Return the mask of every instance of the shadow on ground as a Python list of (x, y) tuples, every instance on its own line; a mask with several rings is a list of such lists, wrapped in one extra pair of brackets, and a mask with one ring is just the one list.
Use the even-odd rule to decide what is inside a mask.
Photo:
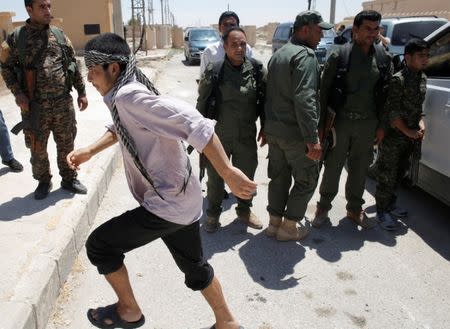
[(44, 210), (55, 204), (60, 201), (66, 199), (71, 199), (75, 195), (60, 188), (56, 190), (50, 192), (48, 196), (43, 200), (34, 200), (34, 193), (31, 193), (22, 197), (16, 197), (0, 205), (0, 221), (11, 221), (19, 219), (25, 216), (29, 216)]

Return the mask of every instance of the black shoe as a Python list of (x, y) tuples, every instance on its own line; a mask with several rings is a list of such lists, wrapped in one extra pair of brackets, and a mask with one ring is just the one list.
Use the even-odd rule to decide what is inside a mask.
[(87, 193), (87, 189), (79, 180), (75, 179), (74, 179), (70, 181), (61, 180), (61, 186), (62, 188), (74, 193), (79, 194), (85, 194)]
[(3, 164), (9, 167), (11, 171), (15, 172), (19, 172), (23, 171), (23, 167), (22, 164), (15, 159), (14, 158), (8, 161), (2, 161)]
[(51, 181), (49, 182), (39, 182), (38, 186), (34, 192), (34, 198), (37, 200), (41, 200), (47, 197), (47, 196), (52, 188), (52, 184)]

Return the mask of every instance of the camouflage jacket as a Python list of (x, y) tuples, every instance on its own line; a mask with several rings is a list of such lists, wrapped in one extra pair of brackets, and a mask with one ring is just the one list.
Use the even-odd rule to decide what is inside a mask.
[[(419, 129), (419, 123), (422, 117), (422, 105), (425, 99), (426, 87), (426, 75), (422, 72), (417, 73), (412, 71), (405, 67), (404, 69), (396, 73), (390, 80), (386, 104), (385, 109), (390, 123), (399, 118), (401, 118), (410, 129)], [(389, 129), (389, 133), (402, 135), (396, 128)]]
[[(48, 26), (37, 25), (33, 23), (28, 19), (25, 26), (27, 39), (24, 63), (20, 65), (18, 48), (16, 44), (15, 36), (14, 32), (9, 35), (6, 40), (2, 43), (0, 56), (1, 74), (7, 86), (15, 96), (21, 93), (27, 94), (22, 82), (18, 80), (17, 68), (34, 68), (36, 71), (35, 95), (44, 94), (49, 94), (60, 95), (68, 92), (66, 84), (66, 77), (67, 71), (64, 65), (62, 48)], [(73, 85), (77, 91), (79, 96), (85, 96), (85, 86), (79, 68), (77, 68), (74, 77)], [(66, 36), (66, 54), (74, 60), (74, 50), (69, 39)], [(34, 58), (37, 56), (41, 58)]]

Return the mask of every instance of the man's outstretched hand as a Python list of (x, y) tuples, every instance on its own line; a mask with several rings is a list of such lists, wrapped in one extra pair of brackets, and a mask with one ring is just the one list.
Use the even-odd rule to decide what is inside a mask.
[(92, 156), (91, 152), (86, 148), (82, 148), (80, 149), (71, 151), (68, 155), (67, 154), (66, 160), (70, 168), (74, 170), (80, 170), (79, 166), (83, 163), (89, 160)]
[(256, 193), (257, 184), (253, 181), (248, 178), (242, 171), (235, 167), (231, 167), (223, 177), (225, 182), (229, 187), (234, 195), (239, 198), (244, 199), (251, 199)]

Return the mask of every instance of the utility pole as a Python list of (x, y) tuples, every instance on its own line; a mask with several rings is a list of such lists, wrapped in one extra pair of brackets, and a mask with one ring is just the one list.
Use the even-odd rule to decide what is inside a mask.
[(312, 9), (311, 8), (311, 1), (313, 0), (308, 0), (308, 10)]
[(161, 24), (164, 25), (164, 3), (163, 5), (164, 0), (161, 0), (161, 20), (162, 18)]
[(330, 22), (331, 24), (335, 24), (335, 14), (336, 4), (336, 0), (331, 0), (330, 9)]
[(148, 0), (148, 19), (149, 25), (154, 25), (154, 13), (153, 0)]

